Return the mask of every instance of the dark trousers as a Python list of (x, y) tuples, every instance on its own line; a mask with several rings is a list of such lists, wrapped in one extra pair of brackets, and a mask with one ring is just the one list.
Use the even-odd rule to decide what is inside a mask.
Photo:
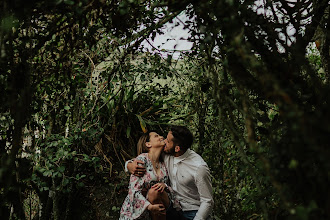
[(187, 219), (183, 216), (183, 212), (181, 211), (177, 211), (174, 207), (173, 209), (172, 203), (171, 205), (167, 210), (166, 215), (166, 219), (169, 220), (189, 220)]

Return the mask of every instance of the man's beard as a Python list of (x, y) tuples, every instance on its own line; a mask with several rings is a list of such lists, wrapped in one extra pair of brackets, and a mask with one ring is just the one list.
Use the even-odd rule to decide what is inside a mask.
[(163, 151), (167, 154), (174, 155), (175, 151), (175, 147), (171, 147), (173, 148), (169, 149), (169, 151)]

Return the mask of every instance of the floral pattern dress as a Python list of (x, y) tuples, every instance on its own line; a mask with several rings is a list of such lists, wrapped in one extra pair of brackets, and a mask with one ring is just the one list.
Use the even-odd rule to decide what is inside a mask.
[(166, 168), (163, 162), (160, 162), (160, 169), (159, 176), (157, 176), (152, 164), (152, 162), (149, 158), (147, 152), (139, 155), (136, 159), (143, 161), (146, 168), (146, 172), (143, 177), (139, 177), (132, 175), (130, 177), (130, 181), (128, 189), (128, 194), (124, 201), (124, 202), (121, 208), (120, 215), (120, 220), (124, 220), (141, 219), (147, 220), (151, 219), (149, 212), (147, 208), (150, 203), (146, 197), (147, 192), (154, 184), (159, 183), (167, 183), (169, 191), (168, 195), (170, 200), (174, 204), (178, 204), (178, 202), (174, 200), (174, 194), (173, 190), (169, 186), (169, 179)]

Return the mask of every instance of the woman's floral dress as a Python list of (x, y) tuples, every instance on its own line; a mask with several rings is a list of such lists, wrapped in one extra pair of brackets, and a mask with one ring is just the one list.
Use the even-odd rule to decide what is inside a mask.
[[(160, 173), (158, 177), (153, 168), (152, 161), (148, 157), (148, 153), (144, 153), (139, 155), (136, 159), (143, 161), (146, 168), (146, 174), (142, 177), (137, 177), (133, 175), (130, 176), (130, 180), (127, 197), (125, 199), (120, 212), (120, 220), (144, 219), (147, 220), (151, 219), (148, 212), (147, 208), (150, 203), (146, 197), (147, 192), (151, 187), (153, 185), (157, 183), (165, 183), (169, 186), (169, 180), (166, 168), (163, 162), (160, 162)], [(168, 195), (170, 200), (176, 204), (177, 204), (177, 201), (174, 201), (174, 193), (172, 189), (168, 187), (169, 191)]]

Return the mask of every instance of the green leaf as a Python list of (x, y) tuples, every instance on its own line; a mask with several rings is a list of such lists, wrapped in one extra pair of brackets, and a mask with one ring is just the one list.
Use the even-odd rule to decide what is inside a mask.
[(52, 171), (48, 170), (47, 170), (43, 173), (43, 177), (44, 176), (50, 177), (52, 175)]
[(58, 168), (58, 171), (62, 173), (65, 171), (65, 167), (63, 166), (62, 166)]
[(135, 115), (138, 117), (142, 131), (145, 133), (147, 132), (147, 129), (145, 121), (144, 121), (140, 115)]
[(129, 138), (130, 137), (131, 127), (127, 127), (126, 132), (126, 137)]
[(112, 209), (112, 211), (116, 211), (120, 210), (120, 208), (115, 206), (113, 206)]
[(42, 186), (41, 191), (48, 191), (49, 189), (49, 187), (43, 187)]
[(69, 179), (65, 178), (66, 179), (63, 179), (62, 185), (65, 186), (69, 183)]
[(288, 166), (289, 169), (296, 169), (299, 164), (299, 162), (297, 160), (293, 159), (292, 158)]
[(55, 0), (54, 3), (56, 5), (57, 5), (63, 2), (63, 0)]
[(74, 5), (75, 4), (74, 1), (70, 0), (65, 0), (64, 3), (68, 5)]

